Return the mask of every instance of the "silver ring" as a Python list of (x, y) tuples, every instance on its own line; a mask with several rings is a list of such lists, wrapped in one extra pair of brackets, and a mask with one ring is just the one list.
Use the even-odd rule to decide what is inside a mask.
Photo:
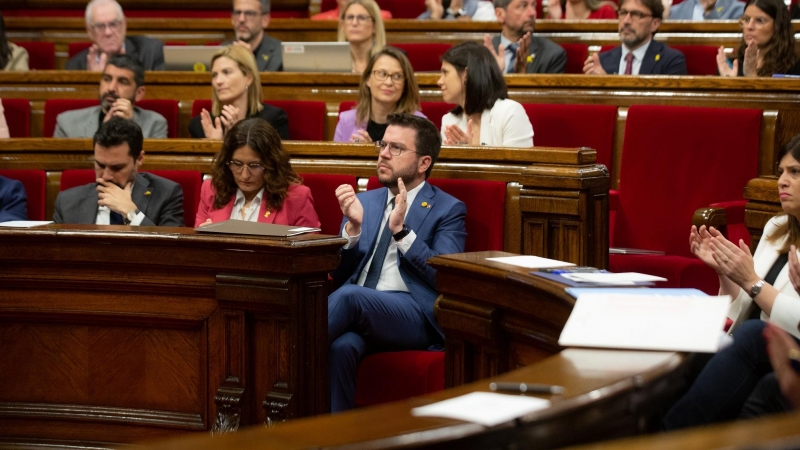
[(359, 143), (360, 141), (360, 139), (355, 139), (354, 141), (355, 143)]

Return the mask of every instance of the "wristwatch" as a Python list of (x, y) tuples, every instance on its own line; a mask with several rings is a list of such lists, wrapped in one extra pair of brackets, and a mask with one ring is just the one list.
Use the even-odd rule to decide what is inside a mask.
[(130, 224), (136, 217), (140, 212), (138, 208), (134, 210), (129, 212), (123, 219), (123, 223), (126, 225), (130, 225)]
[(407, 225), (403, 224), (402, 230), (397, 233), (393, 234), (393, 237), (395, 241), (399, 241), (409, 234), (411, 230), (410, 229)]
[(467, 11), (462, 8), (455, 11), (449, 8), (448, 7), (447, 12), (448, 13), (454, 17), (452, 18), (457, 18), (462, 16), (467, 15)]
[(759, 281), (752, 285), (749, 294), (751, 298), (754, 298), (760, 293), (765, 282), (764, 280), (759, 280)]

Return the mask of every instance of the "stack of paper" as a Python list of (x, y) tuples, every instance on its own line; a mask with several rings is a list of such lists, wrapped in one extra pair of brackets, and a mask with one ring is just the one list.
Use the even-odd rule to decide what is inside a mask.
[(521, 267), (534, 269), (551, 268), (576, 266), (575, 264), (567, 262), (540, 257), (527, 255), (519, 255), (521, 256), (486, 258), (487, 261), (492, 261)]
[(562, 273), (561, 276), (570, 280), (578, 282), (599, 283), (603, 283), (612, 284), (616, 286), (623, 285), (634, 285), (637, 283), (661, 281), (667, 281), (667, 279), (660, 277), (644, 274), (632, 272), (618, 273), (596, 272), (580, 272), (576, 273)]
[(540, 398), (517, 395), (509, 395), (486, 392), (475, 392), (432, 404), (412, 409), (412, 416), (426, 416), (443, 417), (477, 423), (487, 426), (495, 426), (550, 406), (550, 401)]

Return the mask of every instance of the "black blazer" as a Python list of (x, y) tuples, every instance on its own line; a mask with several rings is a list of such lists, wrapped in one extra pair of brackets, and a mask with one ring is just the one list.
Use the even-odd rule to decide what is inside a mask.
[[(159, 40), (142, 36), (127, 36), (125, 39), (125, 48), (126, 54), (130, 55), (141, 62), (145, 70), (165, 70), (165, 64), (163, 50), (163, 43)], [(65, 66), (65, 70), (87, 70), (86, 60), (89, 49), (85, 49), (68, 60)]]
[[(285, 111), (279, 108), (264, 103), (262, 110), (258, 114), (250, 117), (258, 117), (266, 121), (275, 128), (282, 140), (290, 140), (289, 134), (288, 117)], [(189, 133), (192, 138), (206, 138), (202, 127), (200, 114), (192, 118), (189, 125)], [(212, 120), (216, 118), (212, 114)]]
[[(687, 75), (685, 56), (679, 51), (671, 48), (657, 41), (652, 40), (646, 52), (640, 67), (639, 75)], [(600, 64), (608, 74), (618, 74), (622, 51), (621, 45), (608, 51), (599, 53)]]

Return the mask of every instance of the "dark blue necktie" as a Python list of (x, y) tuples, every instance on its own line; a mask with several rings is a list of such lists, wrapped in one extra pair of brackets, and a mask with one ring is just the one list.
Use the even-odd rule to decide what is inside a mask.
[(519, 44), (517, 43), (512, 43), (514, 44), (509, 44), (508, 48), (511, 52), (511, 57), (509, 63), (509, 67), (506, 68), (506, 73), (514, 73), (514, 67), (516, 59), (517, 51)]
[[(392, 237), (392, 233), (389, 227), (389, 221), (388, 217), (386, 223), (376, 244), (373, 258), (364, 283), (364, 287), (375, 289), (381, 274), (383, 264), (385, 260)], [(389, 204), (393, 211), (395, 199), (393, 198)]]
[(123, 218), (122, 218), (121, 214), (118, 213), (113, 211), (110, 211), (110, 224), (113, 225), (120, 225), (124, 224)]

